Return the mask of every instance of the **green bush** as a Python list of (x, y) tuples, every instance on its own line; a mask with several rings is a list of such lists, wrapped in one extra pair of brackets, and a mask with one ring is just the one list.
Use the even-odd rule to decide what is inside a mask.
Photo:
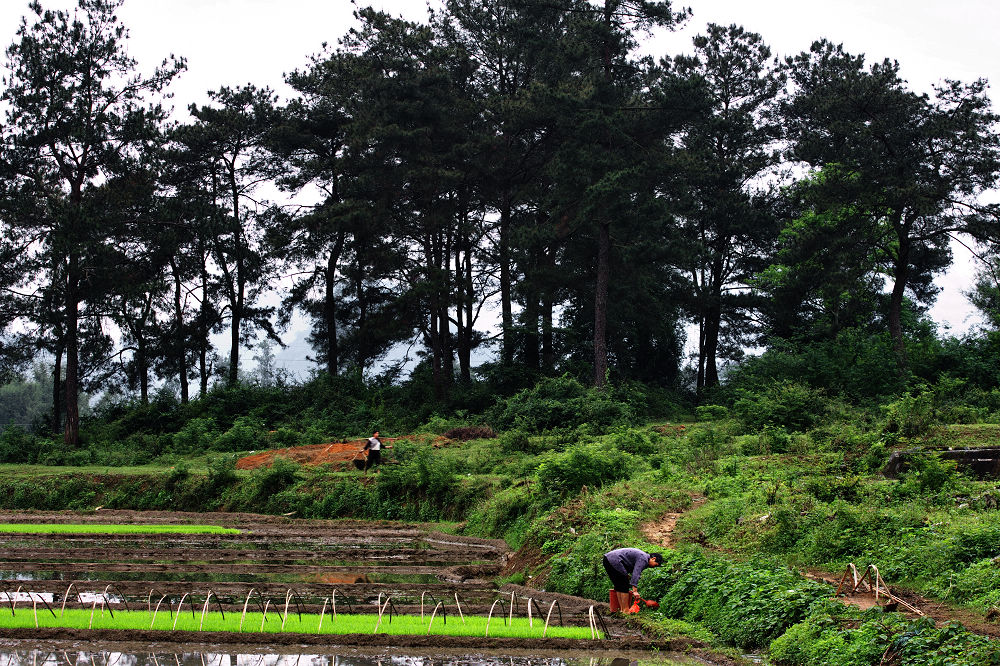
[(236, 473), (236, 456), (232, 455), (222, 455), (210, 460), (208, 468), (208, 480), (210, 487), (216, 490), (220, 490), (233, 484), (237, 481), (238, 477)]
[(580, 446), (562, 453), (551, 454), (540, 464), (536, 473), (540, 492), (554, 500), (577, 493), (583, 486), (594, 488), (626, 478), (629, 472), (627, 455), (620, 451), (603, 449), (592, 446)]
[(757, 392), (741, 391), (741, 396), (733, 406), (733, 413), (747, 431), (756, 431), (768, 428), (782, 428), (790, 432), (804, 432), (822, 422), (830, 409), (829, 403), (821, 391), (794, 382), (784, 381), (769, 386)]
[(733, 562), (701, 553), (670, 551), (664, 566), (644, 572), (645, 596), (659, 599), (661, 612), (670, 617), (703, 624), (723, 641), (745, 648), (764, 648), (789, 628), (809, 615), (814, 605), (824, 603), (830, 593), (828, 586), (807, 580), (789, 569), (762, 563)]
[(536, 454), (545, 449), (537, 442), (532, 442), (527, 433), (521, 430), (516, 429), (503, 432), (497, 437), (497, 444), (502, 451), (509, 453), (523, 453)]
[(497, 430), (520, 429), (530, 433), (546, 431), (561, 428), (573, 428), (585, 424), (598, 429), (604, 429), (619, 423), (627, 423), (634, 418), (634, 411), (627, 403), (616, 399), (611, 390), (587, 389), (574, 378), (565, 375), (561, 377), (544, 379), (532, 388), (523, 390), (511, 397), (497, 403), (487, 414), (487, 421)]
[(495, 538), (503, 538), (511, 548), (516, 549), (523, 545), (526, 533), (537, 510), (530, 494), (525, 487), (519, 485), (496, 493), (476, 507), (468, 517), (465, 528), (466, 533)]
[(377, 491), (380, 497), (387, 498), (418, 500), (434, 499), (446, 503), (451, 499), (451, 494), (457, 482), (453, 464), (449, 459), (435, 455), (429, 446), (421, 446), (412, 454), (406, 454), (407, 461), (397, 465), (385, 465), (381, 467), (377, 487)]
[(9, 463), (29, 463), (34, 462), (35, 438), (18, 425), (10, 424), (0, 434), (0, 462)]
[(221, 451), (246, 451), (266, 448), (266, 432), (261, 422), (253, 417), (244, 416), (236, 419), (231, 428), (221, 435), (212, 443), (211, 449)]
[(792, 627), (769, 645), (769, 656), (774, 663), (807, 666), (824, 666), (831, 663), (840, 666), (873, 666), (890, 663), (905, 666), (935, 664), (959, 666), (975, 666), (1000, 663), (1000, 646), (986, 637), (973, 634), (955, 623), (947, 623), (939, 627), (930, 617), (911, 621), (896, 613), (884, 613), (879, 607), (863, 611), (834, 602), (818, 605), (814, 614)]
[(725, 406), (717, 405), (701, 405), (696, 408), (696, 416), (697, 420), (702, 422), (707, 421), (712, 421), (721, 420), (727, 418), (729, 413), (727, 408)]
[(283, 448), (288, 448), (298, 446), (303, 443), (301, 434), (293, 429), (286, 427), (281, 427), (270, 433), (270, 442), (274, 447)]
[(921, 494), (928, 493), (936, 493), (956, 483), (956, 462), (943, 460), (938, 456), (928, 452), (915, 452), (907, 458), (907, 469), (903, 476), (904, 483), (909, 482), (915, 479)]
[(218, 435), (215, 421), (211, 418), (192, 418), (184, 424), (181, 428), (173, 437), (173, 450), (179, 453), (191, 453), (204, 451), (210, 447)]
[(649, 431), (626, 427), (620, 427), (606, 437), (606, 444), (610, 447), (629, 454), (646, 457), (660, 451), (660, 438)]
[(281, 499), (277, 496), (293, 487), (301, 481), (298, 464), (278, 455), (270, 467), (261, 467), (253, 471), (248, 479), (238, 486), (236, 496), (226, 496), (231, 504), (230, 509), (235, 510), (269, 513), (288, 512), (280, 509), (286, 505), (278, 505)]
[(882, 431), (903, 437), (916, 437), (927, 433), (938, 422), (934, 407), (934, 393), (925, 386), (918, 389), (916, 393), (907, 394), (883, 407), (885, 420)]

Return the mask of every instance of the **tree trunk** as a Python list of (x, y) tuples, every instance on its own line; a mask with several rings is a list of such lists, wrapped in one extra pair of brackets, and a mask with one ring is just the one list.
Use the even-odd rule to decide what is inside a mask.
[(704, 345), (705, 369), (704, 388), (711, 388), (719, 386), (719, 379), (717, 363), (718, 346), (721, 327), (723, 266), (721, 251), (716, 251), (711, 270), (711, 283), (708, 290), (709, 294), (709, 300), (705, 313)]
[(472, 243), (468, 238), (465, 253), (465, 268), (464, 279), (465, 285), (466, 337), (463, 352), (463, 367), (461, 373), (462, 380), (467, 384), (471, 384), (471, 357), (473, 337), (474, 313), (474, 290), (472, 260)]
[(709, 309), (705, 324), (705, 357), (704, 388), (712, 388), (719, 385), (719, 378), (717, 364), (717, 352), (721, 320), (721, 312), (717, 304), (713, 303)]
[(78, 329), (79, 311), (76, 270), (77, 266), (77, 260), (75, 254), (71, 254), (66, 296), (66, 361), (65, 402), (66, 418), (64, 432), (64, 441), (67, 446), (75, 448), (79, 445), (79, 408), (78, 404), (79, 384)]
[(238, 380), (240, 345), (240, 331), (242, 324), (242, 318), (244, 293), (244, 288), (241, 282), (238, 287), (236, 302), (232, 306), (231, 349), (228, 382), (231, 385), (235, 385)]
[(137, 345), (136, 358), (136, 362), (138, 373), (138, 379), (140, 387), (140, 403), (147, 406), (149, 401), (148, 391), (149, 385), (147, 352), (144, 337), (139, 331), (136, 336)]
[(454, 377), (454, 343), (451, 333), (449, 313), (452, 299), (452, 274), (448, 266), (451, 255), (451, 250), (454, 240), (450, 224), (447, 229), (439, 235), (440, 246), (436, 254), (437, 266), (437, 274), (441, 276), (442, 281), (438, 293), (440, 316), (440, 326), (443, 378), (445, 395)]
[(328, 259), (326, 270), (324, 314), (325, 319), (327, 342), (327, 372), (332, 377), (338, 376), (339, 368), (339, 346), (337, 325), (336, 321), (337, 307), (335, 292), (336, 280), (336, 273), (345, 238), (345, 234), (342, 230), (337, 236), (333, 249)]
[(357, 328), (360, 334), (358, 337), (358, 365), (363, 375), (366, 368), (368, 360), (368, 345), (366, 340), (367, 330), (367, 301), (364, 290), (364, 286), (363, 275), (366, 269), (359, 258), (358, 270), (355, 280), (355, 287), (357, 295), (358, 313)]
[(610, 269), (610, 224), (602, 221), (599, 225), (597, 268), (594, 309), (594, 387), (599, 388), (605, 387), (608, 367), (606, 334), (608, 294)]
[(510, 237), (512, 213), (512, 206), (509, 192), (504, 192), (500, 213), (499, 246), (498, 250), (500, 266), (500, 278), (502, 321), (501, 356), (501, 365), (508, 366), (513, 362), (513, 344), (512, 337), (513, 325), (511, 279)]
[(912, 223), (909, 217), (903, 219), (899, 214), (893, 224), (897, 236), (898, 248), (893, 272), (894, 282), (890, 300), (888, 319), (888, 325), (896, 356), (898, 374), (902, 377), (906, 373), (908, 365), (901, 315), (904, 294), (908, 282), (909, 262), (911, 243), (909, 231)]
[(209, 315), (209, 286), (208, 273), (206, 265), (207, 261), (204, 248), (200, 248), (202, 257), (201, 266), (201, 282), (202, 298), (199, 316), (199, 339), (198, 343), (199, 349), (200, 395), (203, 399), (207, 395), (209, 371), (207, 361), (210, 328)]
[(230, 363), (228, 383), (233, 386), (238, 381), (240, 346), (240, 336), (244, 310), (246, 272), (245, 259), (243, 248), (243, 235), (242, 222), (239, 212), (239, 205), (240, 195), (235, 170), (235, 161), (227, 164), (234, 225), (233, 232), (233, 240), (236, 251), (235, 276), (235, 294), (230, 293), (230, 302), (232, 310), (232, 321)]
[(184, 330), (184, 317), (182, 295), (182, 283), (180, 273), (175, 259), (171, 256), (170, 264), (174, 280), (174, 307), (175, 329), (174, 351), (180, 389), (181, 403), (186, 405), (189, 401), (189, 389), (186, 362), (187, 357)]
[(706, 317), (703, 310), (698, 319), (699, 329), (698, 362), (696, 384), (696, 393), (700, 395), (705, 386), (705, 372), (706, 350), (706, 328), (705, 323)]
[(471, 242), (469, 238), (467, 211), (463, 205), (459, 235), (455, 245), (455, 256), (456, 328), (456, 348), (459, 365), (459, 381), (466, 385), (471, 383), (471, 361), (472, 315), (470, 304), (472, 299), (471, 266)]
[[(526, 289), (523, 317), (523, 343), (522, 360), (525, 366), (533, 370), (539, 370), (540, 366), (539, 343), (539, 309), (537, 292), (533, 285)], [(526, 281), (535, 277), (526, 277)]]
[(62, 341), (56, 347), (53, 371), (52, 416), (52, 433), (56, 435), (62, 432), (62, 419), (64, 387), (62, 372), (63, 348)]
[(551, 284), (555, 272), (554, 249), (546, 248), (543, 252), (543, 258), (546, 268), (546, 285), (542, 292), (541, 304), (542, 336), (541, 342), (542, 352), (542, 366), (544, 371), (551, 371), (554, 367), (555, 362), (553, 333), (553, 320), (554, 296)]

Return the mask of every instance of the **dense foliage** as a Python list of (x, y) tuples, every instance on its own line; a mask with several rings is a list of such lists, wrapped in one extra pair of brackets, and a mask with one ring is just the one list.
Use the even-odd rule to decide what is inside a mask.
[[(446, 0), (420, 24), (362, 7), (350, 31), (287, 76), (293, 98), (281, 101), (267, 86), (220, 86), (171, 125), (161, 104), (185, 60), (169, 59), (148, 77), (128, 55), (127, 32), (115, 12), (125, 0), (81, 0), (76, 12), (52, 11), (33, 1), (7, 52), (0, 196), (0, 379), (17, 378), (33, 359), (45, 358), (50, 387), (13, 417), (20, 427), (60, 434), (71, 449), (81, 445), (81, 396), (88, 392), (153, 405), (158, 386), (184, 403), (240, 382), (247, 345), (260, 336), (275, 344), (296, 312), (308, 317), (313, 358), (332, 382), (364, 377), (398, 389), (405, 369), (415, 381), (414, 402), (483, 413), (496, 396), (534, 390), (533, 412), (514, 402), (489, 414), (499, 428), (574, 427), (539, 399), (574, 392), (579, 403), (565, 403), (578, 422), (605, 429), (650, 412), (655, 390), (688, 391), (707, 401), (724, 382), (753, 390), (776, 381), (801, 402), (825, 393), (849, 401), (881, 401), (950, 370), (987, 391), (998, 386), (989, 332), (941, 341), (923, 314), (937, 292), (932, 280), (952, 263), (948, 239), (959, 235), (991, 258), (997, 208), (983, 200), (1000, 173), (1000, 137), (984, 82), (946, 81), (924, 96), (912, 91), (894, 62), (871, 63), (823, 39), (804, 53), (776, 59), (763, 37), (738, 26), (707, 25), (688, 53), (637, 57), (643, 35), (679, 26), (689, 13), (667, 1), (626, 0), (495, 3)], [(235, 449), (255, 438), (260, 418), (238, 423), (226, 416), (185, 414), (182, 420), (204, 419), (173, 442), (145, 443), (138, 450)], [(398, 415), (371, 413), (370, 402), (342, 408), (321, 427), (327, 433)], [(733, 404), (747, 427), (808, 427), (773, 409), (762, 423), (754, 397)], [(987, 264), (972, 295), (991, 323), (992, 290)], [(269, 388), (281, 379), (265, 345), (256, 379)], [(268, 189), (314, 201), (291, 210), (260, 198)], [(584, 387), (636, 387), (649, 392), (640, 400), (591, 392)], [(693, 361), (685, 366), (685, 331), (698, 328)], [(495, 337), (482, 322), (490, 310), (501, 320)], [(735, 368), (753, 345), (764, 354)]]

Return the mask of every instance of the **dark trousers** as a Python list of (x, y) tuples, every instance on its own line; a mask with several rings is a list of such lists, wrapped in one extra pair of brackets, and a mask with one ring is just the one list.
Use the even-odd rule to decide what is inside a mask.
[(602, 559), (602, 563), (609, 577), (616, 592), (626, 593), (630, 591), (630, 576), (622, 573), (613, 568), (606, 556)]
[(372, 467), (379, 465), (381, 461), (381, 450), (369, 450), (365, 465), (366, 469)]

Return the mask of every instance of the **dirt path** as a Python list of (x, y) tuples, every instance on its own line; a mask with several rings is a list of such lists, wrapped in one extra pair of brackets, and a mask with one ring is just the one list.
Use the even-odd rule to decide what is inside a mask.
[(644, 537), (652, 543), (668, 548), (672, 548), (675, 542), (673, 535), (678, 519), (686, 513), (700, 506), (706, 502), (707, 498), (701, 495), (692, 497), (692, 504), (684, 512), (672, 512), (664, 514), (654, 521), (641, 525), (640, 530)]

